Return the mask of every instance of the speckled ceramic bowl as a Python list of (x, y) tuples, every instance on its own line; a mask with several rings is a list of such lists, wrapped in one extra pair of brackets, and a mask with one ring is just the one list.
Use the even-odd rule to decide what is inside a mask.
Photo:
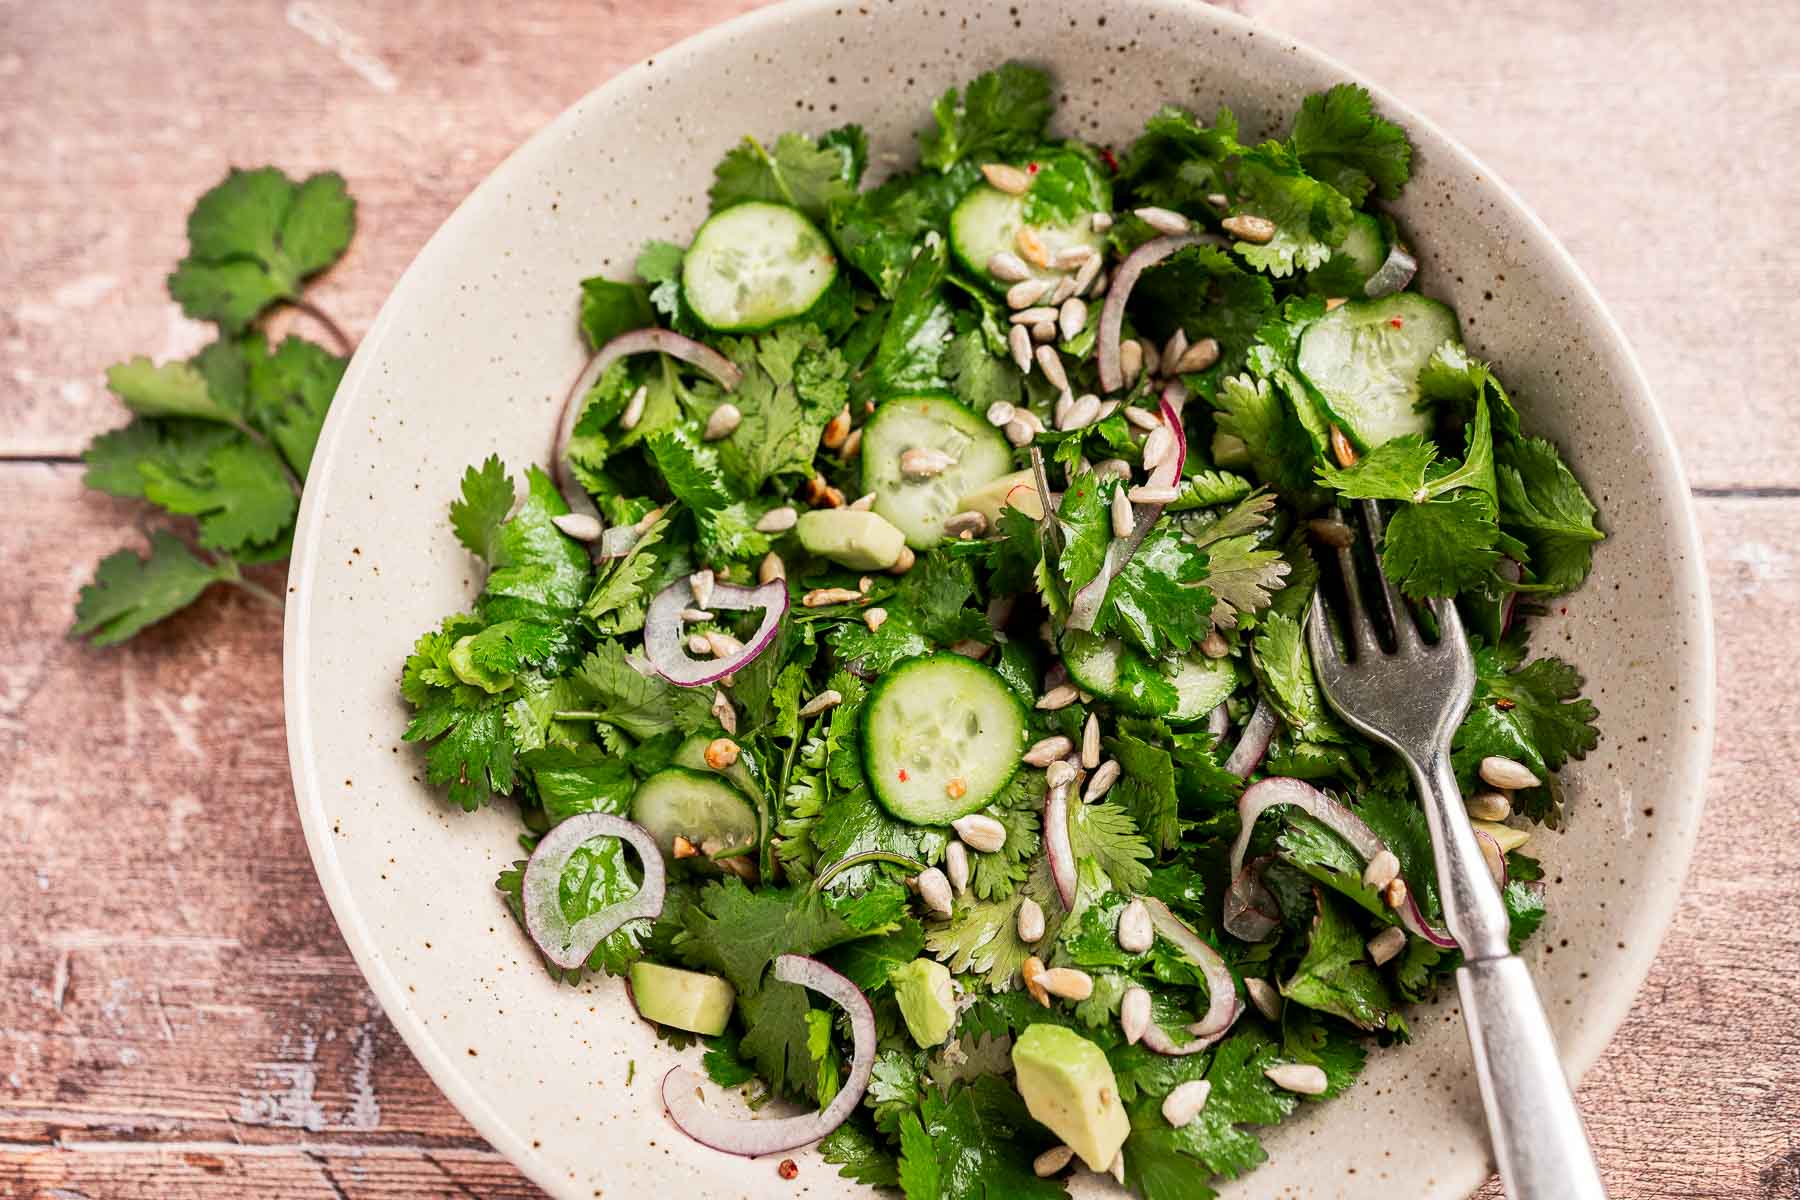
[[(1061, 130), (1120, 145), (1161, 102), (1233, 107), (1253, 135), (1279, 130), (1304, 94), (1356, 76), (1331, 60), (1212, 7), (1155, 0), (952, 7), (807, 1), (759, 12), (692, 39), (604, 84), (516, 152), (447, 222), (408, 271), (357, 354), (322, 437), (300, 520), (287, 629), (287, 714), (296, 792), (318, 874), (349, 945), (393, 1022), (438, 1084), (478, 1130), (557, 1197), (840, 1195), (858, 1191), (814, 1155), (801, 1155), (798, 1182), (687, 1142), (662, 1116), (656, 1084), (675, 1057), (629, 1014), (617, 982), (553, 986), (491, 887), (499, 868), (520, 856), (511, 812), (454, 813), (424, 785), (395, 682), (413, 637), (474, 596), (479, 578), (443, 519), (464, 467), (497, 450), (515, 470), (547, 455), (558, 400), (584, 358), (574, 322), (578, 280), (598, 272), (623, 275), (646, 238), (686, 239), (702, 214), (712, 164), (741, 135), (862, 121), (883, 164), (907, 160), (932, 96), (1012, 56), (1049, 66), (1062, 86)], [(1528, 951), (1572, 1073), (1589, 1066), (1626, 1013), (1671, 916), (1696, 832), (1711, 736), (1713, 657), (1697, 533), (1670, 438), (1625, 340), (1567, 254), (1501, 183), (1423, 118), (1375, 88), (1380, 107), (1409, 128), (1418, 156), (1399, 214), (1424, 252), (1423, 288), (1457, 307), (1475, 351), (1498, 362), (1532, 429), (1555, 439), (1590, 486), (1610, 534), (1588, 585), (1535, 627), (1536, 644), (1579, 663), (1603, 715), (1602, 747), (1569, 772), (1570, 832), (1538, 841), (1552, 882), (1551, 919)], [(1412, 1045), (1376, 1054), (1353, 1093), (1290, 1122), (1266, 1138), (1271, 1160), (1230, 1196), (1462, 1197), (1490, 1168), (1459, 1015), (1450, 1004), (1415, 1014)], [(1111, 1182), (1084, 1176), (1076, 1191), (1100, 1194)]]

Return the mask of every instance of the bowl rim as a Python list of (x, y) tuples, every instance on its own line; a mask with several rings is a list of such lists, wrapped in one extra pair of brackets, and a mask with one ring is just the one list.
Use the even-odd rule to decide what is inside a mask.
[[(1684, 784), (1693, 799), (1690, 820), (1662, 846), (1674, 845), (1683, 878), (1692, 867), (1715, 739), (1717, 672), (1714, 621), (1694, 498), (1671, 431), (1634, 348), (1593, 284), (1558, 238), (1512, 188), (1455, 137), (1377, 83), (1303, 40), (1223, 8), (1172, 0), (1137, 0), (1141, 4), (1239, 33), (1271, 34), (1290, 52), (1368, 90), (1384, 113), (1408, 128), (1427, 131), (1467, 168), (1477, 172), (1510, 218), (1547, 251), (1554, 269), (1590, 312), (1621, 361), (1628, 405), (1640, 410), (1661, 466), (1657, 476), (1671, 537), (1685, 549), (1671, 581), (1693, 597), (1695, 656), (1703, 672), (1695, 687)], [(556, 1196), (565, 1181), (465, 1075), (459, 1061), (440, 1045), (377, 946), (333, 845), (314, 745), (309, 674), (300, 666), (311, 658), (312, 588), (292, 592), (284, 623), (284, 705), (291, 774), (305, 841), (323, 892), (353, 959), (416, 1060), (470, 1124), (537, 1186)], [(462, 229), (530, 163), (550, 151), (606, 97), (638, 88), (655, 72), (682, 68), (682, 60), (765, 26), (815, 18), (841, 6), (841, 0), (784, 0), (705, 28), (626, 67), (583, 95), (508, 154), (455, 208), (402, 273), (352, 357), (321, 432), (296, 525), (289, 576), (310, 578), (325, 525), (323, 500), (340, 458), (338, 448), (353, 435), (352, 407), (404, 305), (399, 302), (428, 264), (458, 242)], [(1640, 897), (1640, 930), (1654, 935), (1628, 966), (1630, 988), (1611, 988), (1596, 1000), (1577, 1034), (1560, 1041), (1560, 1054), (1573, 1081), (1586, 1074), (1626, 1018), (1675, 917), (1683, 889), (1671, 885)], [(1465, 1190), (1480, 1185), (1477, 1177), (1463, 1181)]]

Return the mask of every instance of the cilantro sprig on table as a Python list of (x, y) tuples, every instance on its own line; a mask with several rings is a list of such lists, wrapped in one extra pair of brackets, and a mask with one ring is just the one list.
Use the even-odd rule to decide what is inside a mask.
[(188, 360), (157, 364), (142, 356), (108, 368), (107, 385), (135, 417), (128, 426), (97, 436), (84, 453), (87, 486), (117, 497), (145, 501), (167, 518), (192, 519), (193, 544), (179, 534), (183, 519), (149, 531), (148, 555), (124, 549), (103, 560), (79, 597), (72, 633), (102, 646), (120, 642), (189, 605), (214, 582), (233, 586), (279, 608), (280, 597), (244, 573), (244, 568), (286, 559), (303, 486), (328, 406), (346, 367), (346, 358), (291, 334), (274, 345), (254, 324), (277, 304), (290, 303), (324, 325), (347, 355), (348, 339), (304, 294), (304, 281), (328, 268), (346, 250), (354, 230), (354, 205), (340, 176), (325, 172), (296, 183), (274, 168), (232, 172), (198, 201), (188, 220), (189, 252), (168, 280), (170, 292), (189, 316), (216, 322), (219, 338)]

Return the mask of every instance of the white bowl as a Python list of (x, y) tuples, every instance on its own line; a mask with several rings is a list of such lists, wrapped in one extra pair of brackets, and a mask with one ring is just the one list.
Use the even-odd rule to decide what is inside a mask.
[[(578, 281), (597, 272), (623, 277), (646, 238), (686, 239), (702, 214), (712, 165), (740, 136), (863, 122), (880, 164), (907, 161), (934, 95), (1010, 57), (1050, 67), (1063, 91), (1060, 130), (1121, 145), (1162, 102), (1236, 110), (1250, 137), (1279, 132), (1303, 95), (1356, 76), (1325, 57), (1213, 7), (1152, 0), (966, 7), (966, 16), (922, 6), (806, 0), (733, 20), (626, 71), (571, 108), (506, 161), (445, 223), (403, 278), (354, 358), (320, 442), (299, 522), (286, 633), (287, 718), (296, 792), (314, 863), (347, 942), (389, 1016), (436, 1082), (482, 1134), (553, 1195), (793, 1195), (768, 1161), (748, 1165), (685, 1140), (663, 1117), (656, 1084), (676, 1057), (628, 1013), (617, 981), (554, 986), (492, 889), (499, 868), (519, 857), (516, 817), (504, 807), (465, 816), (423, 784), (420, 755), (399, 739), (407, 717), (396, 679), (414, 637), (473, 599), (480, 577), (444, 520), (463, 468), (497, 450), (515, 472), (548, 454), (557, 402), (584, 358), (575, 323)], [(1380, 108), (1407, 127), (1416, 147), (1414, 177), (1396, 211), (1423, 252), (1422, 287), (1457, 307), (1474, 351), (1496, 362), (1532, 429), (1558, 442), (1593, 492), (1610, 536), (1584, 589), (1535, 626), (1535, 646), (1575, 661), (1601, 711), (1602, 746), (1568, 772), (1570, 831), (1538, 840), (1551, 881), (1550, 920), (1528, 950), (1571, 1073), (1581, 1074), (1622, 1020), (1672, 915), (1699, 821), (1713, 718), (1712, 630), (1690, 502), (1668, 433), (1624, 338), (1572, 261), (1518, 199), (1447, 136), (1375, 88)], [(1453, 1197), (1475, 1189), (1490, 1167), (1458, 1012), (1448, 1003), (1415, 1014), (1413, 1044), (1375, 1053), (1355, 1090), (1268, 1133), (1269, 1164), (1224, 1191), (1230, 1196)], [(800, 1184), (814, 1195), (860, 1192), (813, 1154), (800, 1155)], [(1076, 1191), (1111, 1188), (1088, 1176)]]

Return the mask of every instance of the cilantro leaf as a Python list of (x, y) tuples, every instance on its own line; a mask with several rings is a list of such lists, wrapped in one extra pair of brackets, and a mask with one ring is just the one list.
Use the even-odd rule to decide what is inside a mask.
[(1534, 819), (1558, 824), (1558, 806), (1548, 777), (1571, 758), (1582, 758), (1598, 744), (1597, 708), (1579, 694), (1584, 680), (1574, 666), (1550, 656), (1523, 665), (1523, 651), (1516, 644), (1504, 643), (1498, 647), (1481, 648), (1476, 654), (1477, 685), (1469, 712), (1452, 740), (1452, 758), (1465, 789), (1474, 787), (1476, 769), (1483, 756), (1509, 757), (1529, 767), (1547, 786), (1515, 793), (1515, 808)]
[(1164, 853), (1175, 849), (1180, 841), (1182, 825), (1175, 785), (1173, 754), (1159, 741), (1144, 740), (1121, 723), (1118, 733), (1104, 741), (1107, 753), (1120, 764), (1122, 772), (1119, 783), (1111, 794), (1114, 801), (1127, 810), (1157, 852)]
[(673, 495), (694, 513), (702, 546), (723, 559), (745, 558), (767, 552), (769, 537), (753, 529), (755, 519), (733, 492), (721, 470), (718, 450), (698, 440), (686, 426), (673, 426), (646, 439), (645, 444), (662, 479)]
[(1419, 373), (1418, 388), (1421, 402), (1463, 419), (1472, 418), (1478, 399), (1485, 397), (1491, 413), (1493, 424), (1504, 438), (1520, 437), (1519, 417), (1506, 392), (1487, 364), (1471, 357), (1463, 346), (1454, 341), (1448, 341), (1435, 351)]
[(1116, 479), (1102, 480), (1090, 473), (1073, 479), (1064, 492), (1057, 511), (1056, 520), (1061, 529), (1063, 548), (1056, 562), (1057, 573), (1068, 586), (1071, 595), (1097, 578), (1104, 567), (1107, 550), (1111, 544), (1110, 504), (1112, 495), (1122, 484)]
[(832, 206), (831, 238), (844, 259), (869, 279), (883, 296), (892, 297), (911, 260), (912, 249), (923, 235), (946, 224), (952, 208), (981, 177), (977, 164), (967, 161), (942, 174), (928, 170), (898, 176), (873, 189), (857, 194), (851, 201)]
[(1124, 1147), (1127, 1183), (1148, 1200), (1182, 1200), (1214, 1194), (1195, 1180), (1196, 1164), (1208, 1175), (1239, 1176), (1261, 1164), (1267, 1157), (1256, 1138), (1241, 1125), (1273, 1125), (1291, 1113), (1298, 1103), (1294, 1096), (1275, 1087), (1262, 1072), (1280, 1060), (1279, 1049), (1264, 1031), (1245, 1025), (1215, 1047), (1204, 1077), (1213, 1084), (1208, 1099), (1194, 1120), (1179, 1129), (1171, 1128), (1160, 1112), (1160, 1099), (1146, 1094), (1127, 1106), (1132, 1128)]
[(198, 201), (188, 220), (189, 252), (167, 281), (171, 294), (190, 317), (214, 321), (229, 332), (239, 332), (275, 301), (299, 299), (303, 281), (334, 263), (348, 245), (354, 226), (354, 201), (348, 196), (342, 177), (334, 173), (317, 174), (298, 184), (273, 167), (250, 171), (234, 170)]
[(1492, 499), (1479, 489), (1465, 489), (1418, 504), (1405, 504), (1387, 520), (1382, 549), (1382, 572), (1408, 596), (1416, 599), (1449, 596), (1463, 590), (1478, 588), (1491, 574), (1501, 555), (1497, 547), (1499, 536)]
[(675, 687), (652, 673), (646, 674), (632, 664), (621, 642), (601, 641), (567, 680), (583, 702), (581, 708), (593, 714), (587, 718), (615, 726), (636, 739), (674, 730), (690, 732), (705, 724), (709, 717), (710, 693), (707, 689)]
[(1206, 576), (1207, 556), (1186, 539), (1172, 523), (1158, 523), (1114, 577), (1094, 627), (1096, 633), (1114, 631), (1152, 655), (1168, 651), (1185, 652), (1212, 632), (1213, 593), (1198, 585)]
[(1340, 1017), (1365, 1030), (1385, 1029), (1404, 1034), (1406, 1027), (1381, 972), (1368, 960), (1365, 943), (1355, 926), (1329, 894), (1315, 890), (1316, 915), (1312, 925), (1306, 954), (1290, 978), (1280, 984), (1281, 995), (1298, 1004)]
[(953, 332), (953, 315), (941, 292), (947, 266), (947, 247), (942, 237), (927, 236), (898, 282), (872, 363), (859, 381), (858, 396), (880, 399), (893, 395), (943, 389), (946, 385), (939, 368), (947, 337)]
[(154, 363), (147, 357), (137, 356), (127, 362), (109, 367), (106, 372), (107, 385), (134, 414), (146, 417), (192, 418), (240, 427), (242, 423), (241, 405), (231, 405), (229, 393), (213, 391), (202, 371), (195, 364), (184, 362)]
[(1150, 879), (1150, 868), (1145, 864), (1155, 856), (1130, 812), (1111, 800), (1093, 803), (1071, 804), (1068, 819), (1070, 847), (1077, 861), (1088, 859), (1122, 892), (1133, 893), (1143, 890)]
[(589, 556), (583, 546), (558, 530), (551, 519), (569, 511), (551, 478), (535, 465), (526, 470), (526, 493), (517, 513), (499, 527), (493, 538), (491, 568), (477, 606), (489, 622), (521, 617), (546, 621), (571, 619), (586, 595), (592, 574)]
[(1145, 273), (1132, 295), (1134, 320), (1141, 320), (1141, 329), (1163, 338), (1179, 327), (1195, 342), (1208, 337), (1218, 340), (1221, 352), (1218, 362), (1205, 373), (1217, 379), (1243, 369), (1248, 349), (1257, 341), (1259, 330), (1274, 309), (1273, 288), (1267, 277), (1244, 270), (1225, 250), (1211, 244), (1188, 246)]
[[(652, 317), (650, 301), (642, 287), (597, 277), (581, 281), (580, 327), (589, 345), (595, 351), (620, 334), (650, 324)], [(678, 279), (681, 251), (677, 246), (674, 275)]]
[(1342, 193), (1354, 205), (1360, 206), (1372, 190), (1386, 200), (1396, 199), (1410, 175), (1411, 146), (1403, 129), (1373, 112), (1372, 100), (1365, 88), (1345, 83), (1306, 97), (1294, 122), (1288, 141), (1307, 172)]
[(1001, 402), (1018, 404), (1024, 379), (1010, 360), (991, 352), (980, 330), (971, 328), (957, 334), (943, 347), (937, 368), (961, 402), (972, 411), (984, 414), (993, 404)]
[(450, 505), (450, 520), (456, 536), (469, 551), (484, 560), (492, 562), (498, 550), (499, 531), (510, 513), (516, 498), (515, 488), (498, 455), (490, 455), (479, 468), (471, 466), (465, 471), (461, 486), (462, 497)]
[(1417, 434), (1405, 434), (1391, 439), (1375, 447), (1348, 468), (1321, 461), (1316, 470), (1319, 481), (1346, 499), (1387, 499), (1409, 502), (1422, 502), (1429, 497), (1426, 491), (1426, 473), (1437, 457), (1436, 447)]
[(748, 135), (715, 166), (714, 181), (708, 192), (713, 212), (747, 201), (771, 202), (796, 208), (815, 221), (824, 219), (832, 203), (850, 199), (856, 192), (850, 169), (854, 162), (836, 146), (824, 147), (804, 135), (792, 132), (780, 134), (771, 149)]
[(1263, 619), (1251, 642), (1251, 665), (1261, 685), (1261, 695), (1273, 706), (1285, 725), (1303, 739), (1325, 742), (1344, 742), (1349, 739), (1339, 724), (1330, 716), (1317, 685), (1300, 620), (1288, 614), (1272, 611)]
[(901, 1153), (897, 1175), (907, 1200), (1033, 1200), (1055, 1200), (1066, 1195), (1061, 1181), (1038, 1178), (1032, 1168), (1033, 1157), (1050, 1142), (1044, 1130), (1031, 1119), (1017, 1090), (1000, 1077), (988, 1075), (942, 1092), (927, 1088), (916, 1113), (908, 1113), (900, 1122)]
[(630, 550), (598, 579), (582, 610), (601, 633), (612, 636), (636, 631), (643, 627), (651, 597), (649, 586), (656, 576), (662, 564), (655, 550), (670, 527), (671, 516), (665, 514), (643, 531)]
[(1239, 240), (1233, 244), (1236, 251), (1249, 264), (1278, 277), (1320, 266), (1329, 259), (1332, 248), (1342, 242), (1354, 212), (1353, 204), (1334, 188), (1309, 176), (1294, 151), (1279, 142), (1268, 142), (1248, 151), (1237, 162), (1235, 176), (1238, 192), (1232, 212), (1260, 216), (1276, 224), (1274, 238), (1262, 244)]
[(813, 325), (789, 325), (757, 337), (725, 340), (722, 349), (743, 371), (743, 379), (729, 398), (743, 415), (733, 434), (713, 444), (720, 465), (744, 496), (754, 495), (772, 477), (783, 474), (810, 474), (824, 425), (845, 405), (848, 393), (845, 362)]
[(952, 86), (932, 105), (936, 128), (920, 133), (921, 159), (925, 166), (944, 171), (964, 160), (977, 162), (1010, 158), (1040, 141), (1052, 111), (1051, 82), (1048, 73), (1013, 61), (977, 76), (962, 92)]
[(1040, 849), (1041, 801), (1042, 778), (1034, 772), (1024, 771), (1016, 775), (1005, 794), (982, 810), (983, 814), (999, 821), (1006, 828), (1006, 837), (1000, 849), (993, 852), (971, 852), (971, 889), (976, 897), (985, 900), (1006, 898), (1028, 877), (1031, 863)]
[(894, 1156), (856, 1120), (845, 1122), (819, 1143), (819, 1153), (824, 1160), (840, 1167), (839, 1176), (870, 1186), (899, 1188), (898, 1164)]
[(145, 497), (172, 513), (199, 517), (201, 546), (231, 552), (278, 540), (297, 515), (299, 497), (279, 455), (266, 444), (239, 438), (216, 446), (195, 469), (176, 471), (165, 461), (151, 460), (140, 463)]
[(1113, 208), (1110, 185), (1092, 153), (1080, 143), (1071, 142), (1060, 146), (1038, 148), (1031, 153), (1033, 169), (1030, 174), (1030, 185), (1025, 195), (1022, 215), (1025, 222), (1034, 226), (1072, 223), (1095, 211), (1110, 212)]
[(269, 352), (260, 333), (244, 338), (246, 409), (250, 422), (265, 433), (299, 477), (306, 477), (324, 419), (348, 364), (347, 359), (333, 354), (316, 344), (291, 335)]
[(147, 558), (128, 550), (120, 550), (100, 561), (92, 581), (81, 588), (71, 635), (88, 638), (97, 646), (116, 644), (193, 602), (211, 583), (238, 579), (237, 566), (226, 558), (210, 564), (197, 557), (174, 535), (159, 531), (152, 534)]
[(1173, 209), (1202, 210), (1211, 194), (1228, 192), (1227, 165), (1241, 150), (1236, 119), (1229, 109), (1221, 108), (1212, 127), (1202, 126), (1190, 112), (1167, 105), (1148, 120), (1144, 130), (1122, 158), (1119, 181), (1144, 202)]
[[(1223, 378), (1216, 399), (1216, 431), (1240, 443), (1243, 456), (1258, 479), (1285, 492), (1300, 492), (1311, 485), (1309, 466), (1316, 457), (1310, 436), (1281, 391), (1273, 389), (1268, 379), (1242, 374)], [(1215, 439), (1215, 457), (1220, 454)]]
[[(996, 990), (1010, 989), (1024, 960), (1034, 954), (1034, 948), (1017, 937), (1017, 913), (1026, 898), (1033, 899), (1043, 908), (1046, 920), (1045, 944), (1053, 944), (1064, 914), (1046, 860), (1040, 856), (1032, 865), (1026, 879), (1009, 896), (987, 900), (959, 897), (950, 920), (927, 925), (926, 949), (958, 975), (983, 975), (988, 986)], [(1137, 842), (1146, 857), (1149, 851), (1139, 838)]]
[(1597, 510), (1552, 443), (1540, 438), (1523, 438), (1501, 446), (1496, 471), (1500, 503), (1500, 526), (1528, 546), (1531, 570), (1537, 582), (1554, 592), (1569, 591), (1583, 583), (1591, 568), (1593, 545), (1605, 537), (1593, 521)]

